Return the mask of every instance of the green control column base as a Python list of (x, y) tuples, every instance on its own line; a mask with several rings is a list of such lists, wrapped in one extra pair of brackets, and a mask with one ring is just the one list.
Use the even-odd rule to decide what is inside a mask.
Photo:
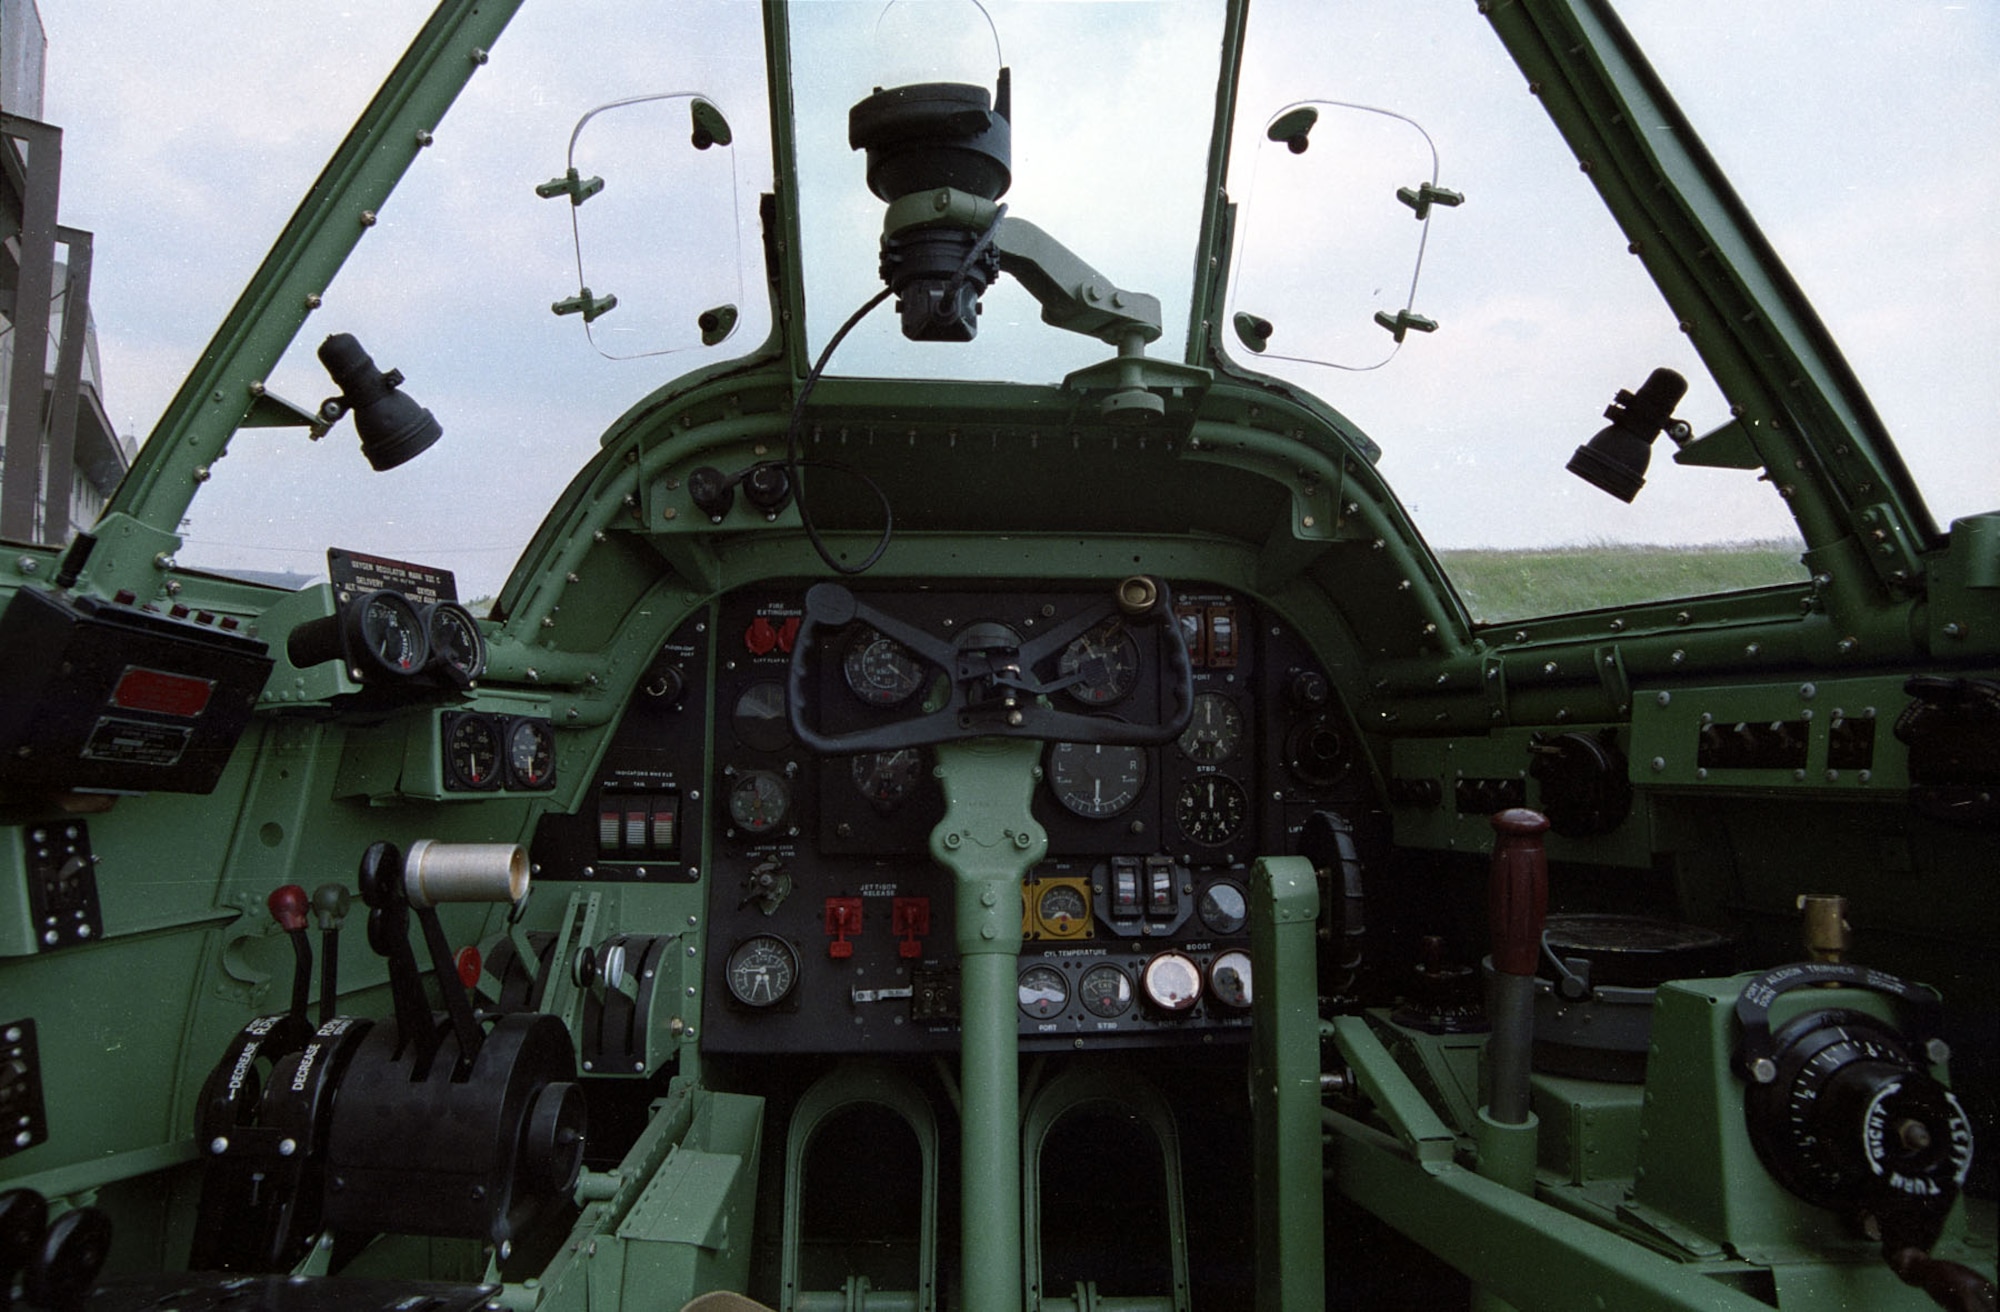
[(1022, 1307), (1017, 1000), (1018, 957), (1022, 941), (1020, 891), (1028, 873), (1047, 853), (1047, 835), (1031, 814), (1031, 800), (1039, 775), (1040, 743), (1030, 739), (987, 739), (939, 745), (937, 771), (946, 799), (946, 814), (931, 834), (931, 854), (953, 875), (961, 985), (961, 1259), (964, 1308), (971, 1312), (1017, 1312)]

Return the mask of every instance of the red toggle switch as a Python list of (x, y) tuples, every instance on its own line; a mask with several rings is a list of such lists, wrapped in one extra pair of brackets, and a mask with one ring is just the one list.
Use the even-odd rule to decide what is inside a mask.
[(923, 950), (921, 938), (929, 933), (930, 907), (928, 897), (899, 897), (892, 900), (891, 931), (899, 938), (898, 955), (907, 960), (921, 957)]
[(833, 940), (828, 946), (829, 957), (835, 959), (851, 959), (854, 949), (852, 943), (848, 941), (848, 935), (858, 935), (862, 930), (863, 906), (860, 897), (831, 897), (826, 899), (824, 910), (824, 931)]
[(761, 656), (770, 653), (779, 643), (779, 633), (766, 616), (758, 615), (746, 629), (744, 636), (745, 645), (752, 654)]
[(790, 616), (777, 629), (777, 646), (780, 651), (788, 654), (793, 650), (801, 623), (800, 616)]

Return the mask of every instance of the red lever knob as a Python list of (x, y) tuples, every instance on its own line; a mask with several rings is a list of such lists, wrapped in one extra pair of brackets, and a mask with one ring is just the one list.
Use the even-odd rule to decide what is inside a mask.
[(274, 920), (288, 933), (305, 930), (308, 920), (309, 900), (304, 888), (295, 884), (288, 884), (275, 889), (267, 898), (267, 907)]
[(1539, 813), (1523, 808), (1510, 808), (1492, 816), (1491, 822), (1496, 833), (1489, 887), (1489, 913), (1494, 967), (1501, 973), (1524, 977), (1536, 974), (1547, 906), (1547, 871), (1544, 837), (1550, 822)]

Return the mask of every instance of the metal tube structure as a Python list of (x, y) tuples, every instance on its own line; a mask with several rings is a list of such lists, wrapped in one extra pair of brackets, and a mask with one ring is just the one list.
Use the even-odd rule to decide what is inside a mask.
[(1042, 745), (1035, 740), (987, 738), (939, 745), (937, 771), (946, 797), (946, 813), (931, 834), (931, 853), (955, 878), (956, 943), (961, 959), (961, 1265), (964, 1308), (971, 1312), (1014, 1312), (1022, 1306), (1022, 1254), (1016, 973), (1022, 938), (1020, 889), (1029, 870), (1047, 853), (1047, 835), (1030, 811)]

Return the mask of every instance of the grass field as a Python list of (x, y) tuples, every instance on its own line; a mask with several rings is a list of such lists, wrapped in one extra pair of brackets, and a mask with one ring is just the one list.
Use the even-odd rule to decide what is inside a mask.
[(1605, 544), (1530, 550), (1475, 550), (1439, 551), (1440, 559), (1476, 620), (1495, 622), (1802, 581), (1809, 576), (1800, 561), (1801, 543), (1778, 541), (1757, 541), (1686, 548)]

